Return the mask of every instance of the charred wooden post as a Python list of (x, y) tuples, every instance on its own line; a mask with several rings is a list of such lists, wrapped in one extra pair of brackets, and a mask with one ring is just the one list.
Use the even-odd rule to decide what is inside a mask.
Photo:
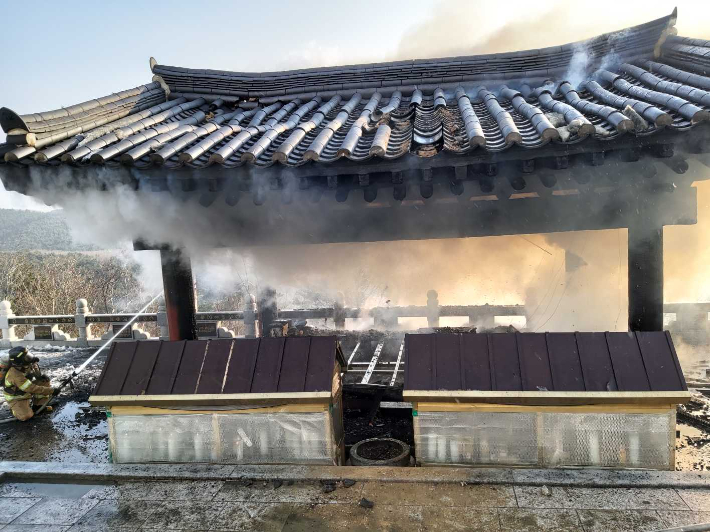
[(170, 340), (191, 340), (196, 339), (195, 317), (196, 307), (194, 284), (189, 256), (184, 251), (165, 247), (160, 250), (165, 302)]
[(343, 292), (338, 292), (334, 304), (334, 313), (333, 317), (334, 323), (336, 329), (345, 329), (344, 296)]
[(421, 172), (420, 191), (420, 195), (425, 199), (431, 198), (433, 194), (433, 172), (431, 168), (422, 168)]
[(429, 328), (439, 327), (440, 309), (439, 307), (438, 294), (435, 290), (429, 290), (427, 293), (427, 320)]
[(660, 331), (663, 327), (663, 224), (652, 215), (650, 207), (646, 206), (642, 208), (636, 218), (628, 226), (628, 322), (630, 331)]
[(169, 340), (170, 338), (169, 327), (167, 315), (166, 306), (164, 299), (160, 299), (158, 305), (158, 310), (156, 318), (157, 324), (159, 328), (159, 338), (162, 340)]
[(397, 201), (403, 201), (406, 197), (407, 191), (407, 187), (404, 183), (404, 177), (403, 172), (399, 171), (391, 173), (391, 181), (393, 185), (393, 198)]
[(272, 288), (268, 287), (263, 289), (259, 297), (258, 308), (259, 336), (264, 337), (269, 335), (269, 331), (272, 323), (278, 319), (278, 309), (276, 295), (276, 291)]

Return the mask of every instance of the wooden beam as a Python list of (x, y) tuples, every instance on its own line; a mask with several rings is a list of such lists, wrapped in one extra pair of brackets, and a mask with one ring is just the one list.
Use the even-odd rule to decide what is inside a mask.
[(664, 285), (663, 274), (664, 261), (663, 256), (663, 226), (655, 215), (655, 206), (643, 205), (636, 216), (632, 218), (628, 231), (628, 326), (630, 331), (661, 331), (663, 327), (663, 289)]
[(689, 391), (628, 392), (602, 392), (506, 391), (444, 390), (404, 390), (402, 400), (414, 402), (449, 402), (494, 403), (512, 405), (556, 405), (561, 406), (607, 404), (658, 405), (683, 404), (689, 401), (692, 396)]
[(264, 405), (275, 406), (294, 403), (329, 403), (333, 392), (327, 392), (259, 393), (224, 394), (194, 394), (172, 395), (139, 395), (91, 396), (88, 401), (94, 406), (218, 406), (241, 405)]
[[(294, 200), (290, 205), (282, 205), (278, 198), (269, 199), (264, 205), (256, 206), (246, 201), (236, 209), (216, 203), (209, 209), (204, 209), (205, 222), (225, 228), (234, 226), (233, 232), (225, 229), (210, 235), (210, 243), (216, 247), (235, 247), (253, 245), (283, 245), (385, 241), (508, 235), (627, 228), (635, 219), (639, 197), (645, 197), (659, 206), (656, 215), (657, 222), (663, 225), (693, 224), (697, 222), (697, 189), (683, 185), (671, 192), (658, 192), (630, 187), (606, 187), (581, 191), (577, 189), (556, 191), (552, 196), (501, 200), (491, 196), (453, 197), (444, 187), (429, 200), (418, 198), (398, 203), (396, 207), (384, 200), (369, 204), (360, 198), (352, 198), (344, 203), (323, 200), (316, 211), (306, 200)], [(466, 183), (466, 187), (475, 187), (476, 183)], [(279, 215), (273, 216), (276, 208)]]
[(197, 410), (183, 410), (170, 407), (120, 406), (115, 406), (109, 407), (110, 411), (113, 416), (127, 415), (178, 415), (207, 414), (225, 414), (276, 413), (301, 413), (324, 412), (328, 411), (329, 407), (327, 403), (307, 403), (303, 404), (290, 404), (275, 406), (261, 406), (257, 408), (222, 409), (217, 410), (213, 409)]
[(509, 413), (528, 413), (532, 412), (539, 413), (605, 413), (644, 414), (661, 413), (666, 414), (670, 410), (675, 410), (676, 404), (641, 405), (617, 403), (606, 404), (557, 406), (541, 405), (512, 405), (492, 403), (423, 402), (413, 403), (413, 409), (418, 412), (486, 412)]

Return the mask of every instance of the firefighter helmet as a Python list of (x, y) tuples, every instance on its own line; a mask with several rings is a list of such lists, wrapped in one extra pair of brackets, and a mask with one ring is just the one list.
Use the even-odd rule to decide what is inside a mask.
[(27, 348), (18, 346), (10, 349), (9, 354), (9, 361), (11, 366), (21, 367), (26, 366), (38, 360), (34, 357), (30, 356)]

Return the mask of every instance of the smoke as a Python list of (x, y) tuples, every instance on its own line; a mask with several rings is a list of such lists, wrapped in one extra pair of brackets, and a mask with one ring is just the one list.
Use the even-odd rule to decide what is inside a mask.
[[(348, 307), (425, 305), (427, 290), (437, 290), (441, 305), (525, 304), (528, 311), (527, 330), (627, 330), (627, 242), (625, 230), (572, 232), (542, 235), (341, 244), (296, 244), (287, 234), (280, 246), (258, 246), (250, 236), (257, 226), (279, 228), (279, 218), (288, 216), (295, 221), (292, 235), (315, 234), (341, 222), (339, 210), (365, 201), (354, 192), (346, 204), (338, 204), (328, 191), (317, 205), (298, 190), (291, 205), (283, 205), (277, 192), (267, 192), (265, 205), (254, 206), (250, 196), (243, 197), (235, 207), (229, 207), (221, 196), (207, 209), (193, 195), (184, 200), (170, 193), (120, 187), (109, 192), (89, 191), (77, 192), (63, 186), (55, 190), (39, 189), (33, 192), (43, 201), (61, 204), (76, 240), (113, 249), (137, 239), (183, 247), (189, 252), (200, 288), (216, 293), (257, 292), (268, 285), (277, 289), (280, 308), (329, 307), (341, 291)], [(710, 300), (710, 283), (706, 266), (710, 261), (710, 186), (706, 182), (698, 183), (699, 224), (695, 226), (668, 226), (665, 230), (665, 298), (667, 302)], [(137, 252), (132, 254), (141, 264), (146, 292), (161, 285), (158, 252)], [(708, 168), (693, 159), (685, 179), (700, 179), (707, 175)], [(30, 176), (36, 184), (49, 182), (42, 167), (32, 167)], [(58, 183), (69, 182), (71, 170), (59, 175)], [(97, 179), (109, 179), (97, 168)], [(595, 212), (602, 217), (602, 201)], [(575, 186), (562, 180), (563, 188)], [(253, 179), (264, 177), (255, 172)], [(446, 199), (435, 194), (434, 200)]]
[(590, 58), (588, 53), (587, 46), (581, 44), (576, 46), (567, 71), (562, 79), (568, 81), (576, 90), (582, 82), (586, 80), (591, 66)]
[[(432, 6), (431, 16), (405, 32), (392, 59), (434, 58), (439, 57), (509, 52), (554, 46), (588, 39), (604, 33), (612, 32), (647, 21), (669, 15), (674, 5), (669, 3), (635, 0), (624, 2), (598, 2), (593, 9), (587, 9), (581, 12), (577, 4), (561, 1), (534, 3), (519, 1), (506, 2), (504, 10), (497, 3), (476, 3), (463, 0), (449, 0)], [(710, 30), (706, 22), (710, 17), (710, 5), (690, 0), (675, 1), (679, 11), (677, 27), (679, 34), (700, 38), (710, 38)]]
[[(54, 200), (63, 207), (74, 235), (79, 241), (110, 248), (138, 239), (185, 248), (191, 256), (196, 275), (203, 288), (226, 293), (245, 290), (256, 295), (261, 287), (272, 286), (278, 290), (281, 308), (330, 305), (339, 291), (343, 292), (347, 306), (425, 305), (427, 290), (438, 290), (440, 304), (535, 304), (538, 300), (541, 305), (530, 324), (564, 327), (567, 306), (559, 303), (584, 290), (584, 285), (564, 292), (557, 285), (566, 280), (557, 271), (564, 268), (566, 249), (574, 250), (587, 264), (595, 264), (586, 254), (586, 248), (576, 249), (576, 242), (592, 242), (590, 235), (566, 237), (499, 237), (343, 244), (256, 246), (249, 242), (250, 224), (274, 226), (280, 216), (288, 215), (297, 220), (296, 232), (324, 230), (338, 222), (337, 203), (327, 195), (321, 200), (323, 207), (315, 207), (306, 197), (296, 197), (290, 206), (281, 204), (278, 196), (267, 196), (267, 204), (255, 207), (248, 196), (230, 208), (220, 196), (210, 208), (205, 208), (194, 198), (183, 201), (170, 194), (119, 187), (110, 192), (88, 191), (78, 192), (63, 187), (54, 190), (38, 189), (35, 193), (47, 201)], [(157, 252), (139, 252), (146, 287), (156, 287), (161, 282)], [(48, 182), (41, 174), (46, 170), (33, 167), (30, 175), (35, 183)], [(602, 298), (616, 297), (616, 286), (595, 292)], [(539, 294), (535, 287), (546, 287), (553, 282), (555, 289)], [(607, 263), (602, 263), (595, 275), (609, 271)], [(364, 201), (353, 194), (347, 203)], [(320, 219), (314, 221), (314, 208), (318, 209)], [(581, 319), (570, 323), (571, 327), (579, 327)], [(98, 179), (108, 179), (98, 168)], [(69, 177), (59, 175), (60, 183)]]
[(46, 212), (53, 210), (53, 207), (48, 206), (41, 203), (31, 197), (20, 194), (16, 192), (7, 191), (0, 180), (0, 209), (5, 209), (28, 210)]

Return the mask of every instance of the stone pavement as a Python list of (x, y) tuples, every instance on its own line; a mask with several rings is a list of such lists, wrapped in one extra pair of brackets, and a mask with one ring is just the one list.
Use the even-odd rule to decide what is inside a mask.
[[(347, 488), (342, 481), (204, 480), (121, 481), (103, 484), (67, 484), (23, 483), (5, 478), (0, 485), (0, 532), (36, 531), (51, 532), (184, 530), (315, 531), (335, 530), (350, 531), (451, 531), (455, 530), (592, 531), (649, 531), (690, 524), (710, 522), (710, 488), (638, 488), (547, 486), (518, 484), (467, 484), (447, 482), (383, 482), (375, 480), (361, 480)], [(366, 508), (357, 504), (364, 498), (373, 502), (375, 507)], [(323, 486), (336, 486), (331, 492)]]

